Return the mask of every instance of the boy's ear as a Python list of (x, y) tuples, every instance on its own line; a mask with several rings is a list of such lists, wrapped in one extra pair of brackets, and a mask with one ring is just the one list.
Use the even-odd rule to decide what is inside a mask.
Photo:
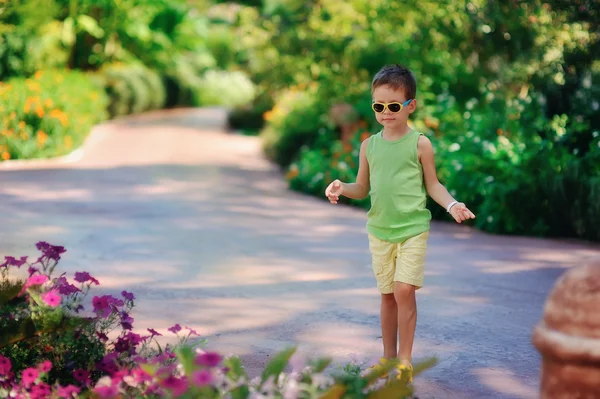
[(417, 106), (417, 102), (416, 98), (412, 100), (408, 106), (408, 109), (409, 113), (413, 113), (416, 110)]

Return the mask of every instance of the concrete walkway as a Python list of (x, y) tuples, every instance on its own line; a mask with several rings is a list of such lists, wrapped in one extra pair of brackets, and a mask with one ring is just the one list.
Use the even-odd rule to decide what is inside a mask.
[[(332, 355), (337, 361), (375, 359), (380, 355), (379, 302), (371, 271), (363, 210), (329, 204), (322, 200), (290, 192), (274, 167), (262, 158), (258, 139), (224, 132), (224, 111), (208, 109), (167, 111), (117, 121), (96, 128), (81, 151), (63, 160), (0, 164), (0, 255), (36, 255), (34, 244), (41, 239), (68, 248), (60, 267), (71, 276), (74, 271), (89, 271), (103, 283), (95, 293), (132, 291), (137, 295), (136, 328), (142, 331), (151, 326), (163, 333), (174, 323), (190, 326), (209, 339), (209, 348), (241, 355), (251, 374), (257, 374), (273, 352), (297, 343), (303, 353)], [(556, 278), (568, 268), (600, 256), (599, 246), (550, 240), (493, 236), (451, 223), (433, 223), (425, 287), (418, 293), (419, 313), (415, 351), (417, 360), (436, 355), (441, 363), (415, 381), (419, 398), (536, 398), (540, 359), (530, 342), (533, 327), (541, 317), (544, 301)]]

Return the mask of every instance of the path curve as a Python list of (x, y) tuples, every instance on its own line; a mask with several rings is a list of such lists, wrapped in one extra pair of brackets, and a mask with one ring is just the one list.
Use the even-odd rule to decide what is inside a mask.
[[(40, 239), (69, 249), (60, 267), (69, 273), (85, 270), (99, 278), (102, 291), (132, 290), (137, 295), (136, 328), (143, 331), (150, 326), (163, 333), (175, 322), (194, 328), (208, 338), (210, 348), (241, 355), (251, 374), (256, 375), (273, 352), (296, 343), (304, 354), (326, 353), (341, 362), (354, 358), (372, 361), (380, 352), (378, 300), (370, 267), (364, 210), (343, 206), (332, 206), (322, 200), (288, 191), (278, 171), (262, 157), (259, 139), (225, 132), (225, 112), (219, 109), (181, 109), (121, 119), (96, 127), (82, 149), (63, 159), (0, 164), (0, 255), (35, 255), (33, 244)], [(438, 356), (440, 364), (415, 381), (419, 398), (536, 398), (540, 359), (531, 344), (531, 331), (540, 318), (545, 299), (554, 282), (565, 269), (600, 256), (598, 245), (552, 240), (491, 236), (457, 224), (435, 222), (432, 226), (425, 287), (418, 293), (419, 314), (414, 357)]]

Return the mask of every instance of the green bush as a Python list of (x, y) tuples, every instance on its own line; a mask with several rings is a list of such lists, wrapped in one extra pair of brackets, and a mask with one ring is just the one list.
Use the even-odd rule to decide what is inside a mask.
[(166, 89), (160, 76), (154, 71), (140, 64), (117, 64), (104, 67), (98, 74), (99, 79), (105, 87), (110, 100), (108, 110), (111, 117), (139, 113), (164, 107), (166, 100)]
[(36, 73), (31, 79), (15, 78), (4, 83), (0, 82), (0, 119), (2, 126), (0, 133), (0, 160), (42, 158), (64, 155), (81, 145), (93, 126), (107, 118), (106, 108), (108, 100), (102, 86), (89, 75), (75, 71), (45, 71)]
[(243, 72), (237, 71), (230, 72), (226, 71), (210, 70), (204, 73), (195, 94), (195, 98), (194, 105), (201, 106), (219, 106), (234, 107), (243, 105), (249, 103), (254, 99), (256, 91), (254, 84)]
[(327, 118), (328, 104), (319, 98), (317, 87), (313, 86), (305, 89), (294, 87), (280, 94), (272, 110), (268, 111), (265, 116), (267, 124), (261, 135), (263, 139), (263, 147), (268, 157), (282, 167), (287, 167), (297, 156), (303, 146), (311, 146), (316, 142), (320, 129), (327, 128), (329, 124)]

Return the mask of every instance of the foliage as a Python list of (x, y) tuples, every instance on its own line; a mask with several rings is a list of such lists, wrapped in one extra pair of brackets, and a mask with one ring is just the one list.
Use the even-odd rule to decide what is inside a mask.
[(108, 101), (102, 87), (84, 73), (75, 71), (47, 71), (37, 73), (30, 79), (16, 78), (0, 84), (0, 119), (2, 126), (0, 133), (0, 156), (2, 160), (14, 159), (51, 157), (66, 154), (81, 145), (91, 127), (107, 117), (105, 110)]
[(166, 103), (166, 89), (163, 81), (159, 75), (153, 70), (146, 67), (142, 64), (112, 64), (103, 67), (97, 75), (107, 93), (109, 100), (108, 112), (111, 117), (140, 113), (146, 111), (163, 108)]
[[(2, 278), (0, 282), (0, 372), (0, 395), (25, 398), (52, 397), (112, 398), (117, 397), (144, 398), (178, 397), (183, 398), (245, 398), (266, 396), (276, 398), (371, 398), (392, 396), (400, 398), (412, 395), (412, 387), (404, 380), (387, 381), (380, 378), (397, 364), (390, 362), (378, 371), (361, 371), (359, 365), (346, 365), (344, 373), (326, 373), (332, 359), (325, 358), (305, 359), (295, 354), (295, 348), (288, 348), (274, 355), (259, 377), (250, 380), (239, 358), (222, 356), (214, 352), (205, 352), (197, 346), (204, 342), (188, 343), (189, 338), (198, 334), (190, 328), (185, 335), (179, 323), (168, 329), (180, 338), (178, 346), (162, 348), (156, 339), (161, 334), (150, 328), (148, 337), (134, 333), (131, 312), (134, 306), (134, 295), (124, 290), (119, 298), (111, 295), (94, 296), (91, 302), (92, 309), (86, 313), (84, 306), (89, 306), (85, 299), (92, 287), (100, 283), (86, 272), (76, 272), (73, 285), (64, 274), (54, 277), (55, 268), (66, 249), (40, 242), (36, 245), (43, 255), (30, 265), (27, 257), (18, 258), (7, 256), (0, 268)], [(17, 271), (24, 266), (29, 267), (26, 281), (10, 278), (9, 270)], [(415, 365), (415, 375), (435, 365), (435, 358)], [(293, 371), (284, 373), (289, 366)]]
[[(327, 113), (338, 103), (350, 103), (370, 133), (379, 130), (370, 109), (370, 79), (382, 65), (401, 62), (415, 71), (418, 80), (417, 111), (413, 115), (414, 127), (431, 137), (437, 152), (436, 160), (441, 180), (457, 197), (475, 210), (477, 227), (498, 233), (577, 237), (598, 240), (598, 213), (595, 198), (599, 173), (595, 162), (598, 158), (600, 67), (597, 55), (600, 44), (600, 29), (596, 1), (562, 1), (499, 2), (488, 0), (464, 0), (442, 3), (431, 0), (398, 2), (354, 0), (342, 3), (331, 0), (304, 2), (271, 0), (259, 3), (241, 2), (229, 24), (244, 38), (239, 42), (240, 64), (258, 84), (260, 92), (274, 99), (273, 112), (263, 112), (265, 125), (263, 134), (267, 155), (297, 177), (289, 181), (293, 188), (322, 196), (320, 177), (348, 175), (331, 156), (336, 153), (334, 141), (324, 146), (316, 144), (322, 128), (333, 129)], [(305, 99), (297, 103), (289, 98), (288, 87), (317, 87), (296, 97)], [(435, 218), (447, 218), (442, 208), (430, 201), (429, 205)], [(253, 115), (247, 108), (244, 115)]]

